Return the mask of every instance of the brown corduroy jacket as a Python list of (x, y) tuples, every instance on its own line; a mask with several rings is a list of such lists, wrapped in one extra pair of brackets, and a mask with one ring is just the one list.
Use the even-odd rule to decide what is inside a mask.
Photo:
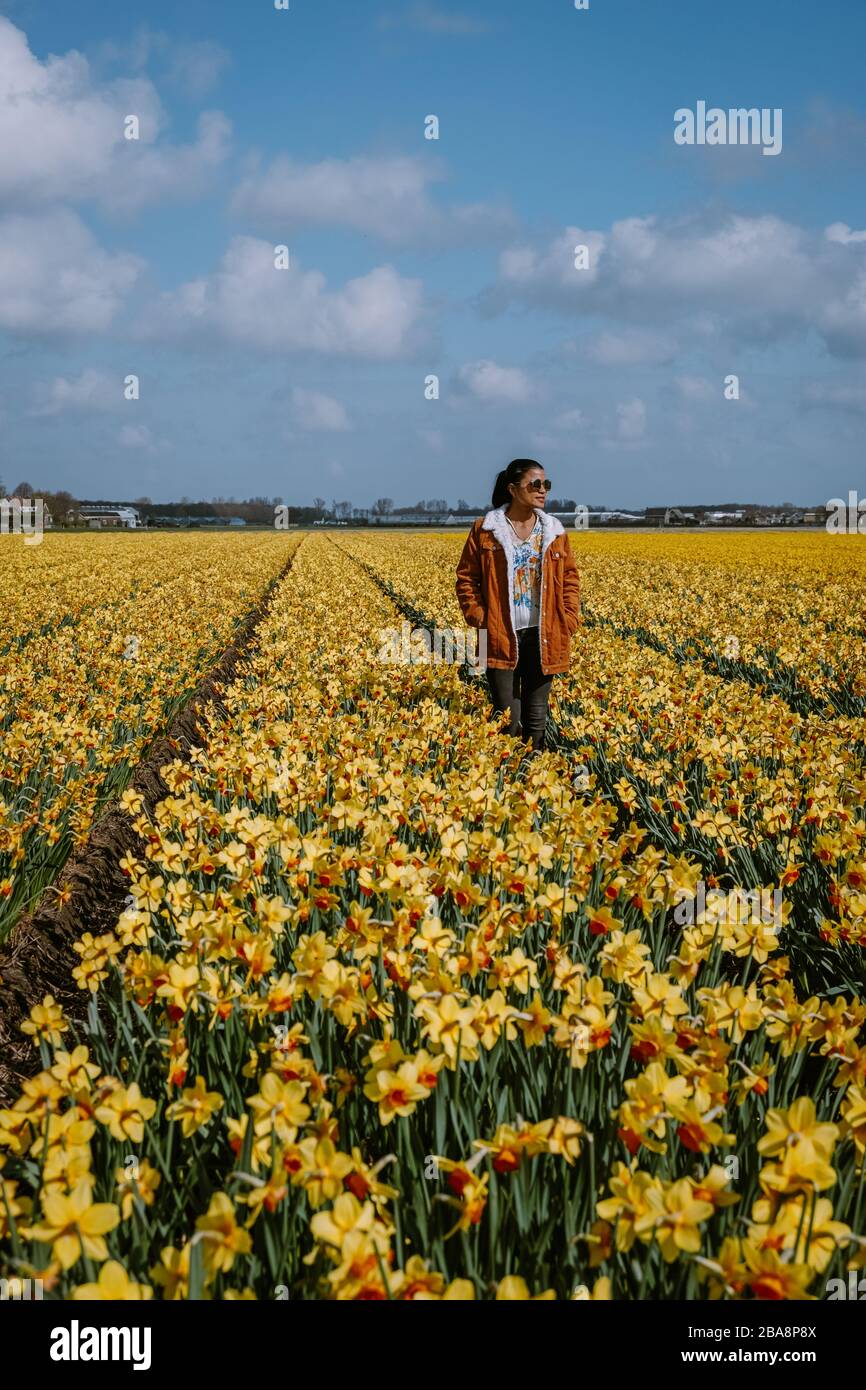
[[(502, 507), (492, 510), (474, 523), (465, 544), (457, 569), (456, 593), (466, 624), (487, 632), (487, 665), (496, 668), (513, 668), (517, 666), (518, 651), (514, 625), (512, 533)], [(541, 666), (545, 674), (561, 673), (569, 668), (571, 638), (580, 623), (580, 591), (578, 571), (568, 536), (559, 520), (538, 510), (543, 529), (539, 636), (541, 648)]]

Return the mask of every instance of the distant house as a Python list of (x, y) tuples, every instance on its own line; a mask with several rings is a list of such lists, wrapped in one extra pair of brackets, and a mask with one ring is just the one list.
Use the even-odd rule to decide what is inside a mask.
[[(365, 517), (356, 519), (365, 519), (370, 526), (415, 527), (440, 527), (465, 524), (470, 525), (475, 518), (475, 513), (464, 522), (462, 518), (456, 518), (453, 514), (426, 512), (413, 509), (401, 510), (397, 509), (385, 515), (374, 514), (368, 511)], [(343, 524), (326, 521), (325, 525)]]
[(683, 525), (696, 525), (698, 518), (694, 512), (684, 510), (678, 507), (646, 507), (645, 516), (647, 524), (660, 526)]
[[(118, 528), (125, 529), (134, 529), (142, 527), (138, 510), (129, 506), (101, 504), (81, 504), (77, 510), (78, 517), (92, 529)], [(74, 512), (69, 512), (70, 517), (74, 516)]]
[[(588, 524), (621, 526), (642, 525), (645, 520), (644, 514), (615, 510), (605, 511), (588, 511)], [(559, 514), (561, 520), (566, 521), (566, 514)]]
[[(425, 512), (414, 509), (396, 510), (384, 515), (368, 511), (360, 512), (354, 519), (373, 527), (426, 528), (462, 528), (468, 530), (479, 516), (486, 514), (483, 507), (478, 510), (442, 513)], [(644, 514), (617, 510), (588, 510), (580, 514), (583, 518), (582, 526), (642, 526), (645, 521)], [(567, 529), (576, 526), (576, 510), (563, 511), (548, 511), (547, 515), (556, 517)], [(324, 519), (313, 524), (325, 526), (343, 524), (329, 519)]]

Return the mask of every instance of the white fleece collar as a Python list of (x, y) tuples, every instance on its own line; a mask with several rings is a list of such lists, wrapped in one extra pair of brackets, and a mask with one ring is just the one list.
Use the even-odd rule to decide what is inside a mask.
[[(514, 537), (505, 514), (505, 506), (488, 511), (482, 524), (482, 529), (490, 531), (508, 553), (514, 542)], [(562, 524), (556, 517), (549, 515), (541, 509), (535, 509), (536, 515), (542, 524), (542, 558), (553, 539), (564, 532)]]

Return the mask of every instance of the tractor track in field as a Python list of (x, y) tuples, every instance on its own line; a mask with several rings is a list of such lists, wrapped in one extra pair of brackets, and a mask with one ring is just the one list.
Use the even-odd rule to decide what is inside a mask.
[[(85, 844), (70, 855), (55, 883), (45, 887), (34, 908), (20, 919), (0, 948), (0, 1105), (10, 1104), (20, 1091), (22, 1082), (40, 1068), (39, 1052), (19, 1029), (33, 1006), (49, 993), (72, 1021), (83, 1025), (92, 994), (77, 987), (70, 973), (79, 960), (72, 946), (87, 930), (95, 935), (113, 928), (123, 908), (129, 885), (118, 863), (126, 853), (141, 855), (144, 846), (117, 800), (113, 800), (92, 827)], [(169, 793), (159, 770), (174, 759), (188, 760), (190, 748), (201, 743), (205, 732), (199, 721), (207, 707), (222, 709), (221, 696), (252, 649), (258, 629), (267, 615), (275, 590), (291, 570), (306, 536), (302, 537), (287, 562), (267, 586), (253, 609), (247, 614), (217, 661), (201, 678), (164, 730), (156, 735), (126, 786), (140, 792), (148, 813)], [(69, 890), (68, 901), (58, 902), (58, 891)]]

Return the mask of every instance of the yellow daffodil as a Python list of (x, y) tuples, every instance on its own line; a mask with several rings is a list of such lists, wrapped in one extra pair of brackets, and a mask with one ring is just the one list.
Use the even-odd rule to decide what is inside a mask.
[(117, 1227), (121, 1214), (113, 1203), (93, 1203), (90, 1183), (82, 1182), (68, 1195), (57, 1192), (45, 1194), (42, 1205), (42, 1220), (26, 1230), (27, 1237), (51, 1245), (53, 1254), (64, 1270), (69, 1269), (83, 1255), (95, 1261), (105, 1261), (108, 1257), (108, 1249), (103, 1236)]
[(153, 1290), (149, 1285), (137, 1283), (131, 1280), (121, 1264), (113, 1260), (109, 1260), (101, 1267), (97, 1282), (80, 1285), (73, 1290), (70, 1296), (73, 1300), (100, 1301), (140, 1301), (152, 1299)]

